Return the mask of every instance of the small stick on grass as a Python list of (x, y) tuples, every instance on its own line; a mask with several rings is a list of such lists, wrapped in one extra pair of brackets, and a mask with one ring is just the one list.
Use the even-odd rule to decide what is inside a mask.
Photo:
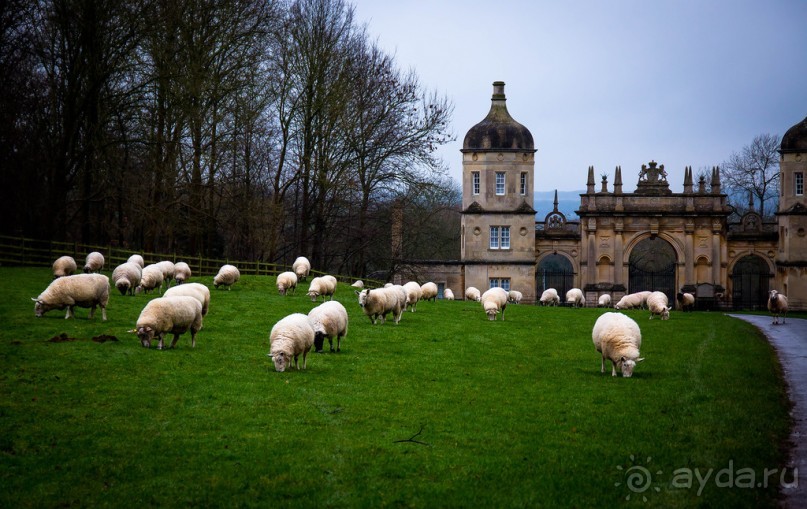
[(430, 444), (417, 440), (415, 440), (415, 437), (419, 436), (422, 432), (424, 429), (425, 425), (421, 425), (421, 427), (419, 431), (411, 437), (407, 439), (399, 440), (394, 441), (393, 443), (399, 443), (410, 442), (422, 445), (429, 446), (430, 446)]

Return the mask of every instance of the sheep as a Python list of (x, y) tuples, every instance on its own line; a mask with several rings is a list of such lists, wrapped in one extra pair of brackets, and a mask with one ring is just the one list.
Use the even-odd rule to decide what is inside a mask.
[(61, 277), (72, 275), (77, 269), (77, 265), (75, 259), (70, 256), (63, 256), (54, 261), (52, 266), (53, 278), (55, 279)]
[(612, 303), (611, 296), (610, 294), (604, 294), (599, 297), (598, 302), (598, 307), (601, 307), (610, 308)]
[(680, 310), (685, 311), (691, 311), (694, 309), (695, 297), (690, 293), (686, 293), (678, 292), (676, 296), (676, 301)]
[(147, 293), (154, 289), (158, 289), (160, 294), (162, 293), (163, 273), (156, 264), (150, 264), (143, 269), (140, 282), (136, 289), (136, 293), (146, 292)]
[(652, 292), (650, 291), (639, 291), (641, 292), (636, 292), (635, 295), (638, 295), (641, 299), (641, 303), (640, 308), (643, 309), (647, 309), (648, 307), (647, 300), (649, 296), (650, 296)]
[(142, 274), (142, 269), (138, 264), (131, 262), (126, 262), (116, 267), (113, 271), (111, 279), (114, 286), (120, 291), (121, 295), (134, 295), (136, 288), (140, 285)]
[(420, 300), (428, 301), (429, 300), (436, 302), (437, 296), (439, 291), (437, 285), (432, 282), (428, 282), (421, 285), (421, 296)]
[(197, 298), (202, 305), (202, 316), (204, 317), (208, 313), (210, 300), (210, 291), (208, 287), (200, 283), (186, 283), (188, 284), (174, 286), (166, 291), (163, 297), (176, 296), (189, 296)]
[(311, 299), (312, 302), (316, 302), (318, 297), (322, 296), (324, 301), (326, 296), (329, 296), (331, 301), (333, 299), (333, 295), (336, 289), (336, 280), (333, 276), (329, 276), (324, 276), (313, 278), (309, 285), (309, 289), (307, 294)]
[(471, 300), (479, 302), (481, 298), (481, 294), (479, 290), (477, 288), (473, 287), (467, 287), (465, 293), (465, 299), (467, 300)]
[(95, 251), (91, 252), (86, 256), (85, 263), (83, 270), (86, 273), (99, 272), (103, 269), (104, 265), (104, 256), (99, 252)]
[(650, 320), (656, 315), (660, 315), (661, 320), (668, 320), (670, 315), (668, 314), (671, 308), (668, 304), (668, 297), (662, 292), (658, 291), (654, 291), (647, 297), (647, 306), (650, 311)]
[(172, 261), (164, 260), (163, 261), (157, 262), (156, 265), (161, 271), (163, 275), (163, 280), (166, 284), (167, 287), (170, 287), (171, 280), (174, 279), (175, 273), (175, 265)]
[(421, 285), (414, 281), (410, 281), (403, 285), (403, 287), (407, 294), (407, 298), (406, 303), (405, 310), (408, 308), (411, 312), (415, 312), (418, 302), (422, 296), (422, 292)]
[(641, 295), (635, 293), (633, 294), (628, 294), (622, 297), (613, 308), (620, 310), (639, 308), (641, 308), (643, 300)]
[(220, 286), (225, 286), (229, 292), (232, 285), (236, 283), (240, 278), (240, 272), (234, 265), (226, 264), (222, 266), (217, 274), (214, 278), (214, 287), (216, 289)]
[(278, 275), (276, 281), (276, 285), (278, 289), (279, 294), (284, 296), (290, 293), (294, 293), (298, 282), (298, 276), (293, 272), (287, 271)]
[(638, 325), (634, 320), (623, 314), (614, 312), (606, 312), (597, 319), (592, 330), (592, 340), (597, 351), (601, 353), (601, 373), (605, 373), (606, 358), (612, 362), (612, 376), (616, 376), (617, 367), (622, 373), (623, 377), (631, 377), (636, 364), (645, 359), (639, 357), (641, 344), (641, 333)]
[(499, 287), (494, 287), (482, 294), (480, 301), (487, 316), (490, 321), (496, 321), (496, 315), (501, 312), (502, 317), (502, 321), (504, 321), (504, 312), (506, 308), (508, 300), (508, 295), (507, 291)]
[(302, 353), (303, 361), (303, 369), (306, 369), (306, 357), (313, 345), (316, 333), (311, 321), (307, 315), (300, 313), (294, 313), (279, 320), (272, 328), (270, 332), (270, 352), (268, 356), (272, 358), (276, 371), (282, 372), (294, 361), (295, 368), (299, 370), (298, 358)]
[(323, 351), (324, 339), (327, 338), (329, 342), (331, 352), (334, 352), (333, 341), (334, 336), (337, 340), (336, 352), (341, 352), (341, 339), (346, 336), (348, 328), (348, 315), (344, 306), (339, 301), (329, 301), (323, 303), (309, 311), (308, 316), (315, 331), (314, 343), (315, 351), (319, 353)]
[(354, 291), (358, 296), (358, 302), (365, 315), (369, 317), (374, 326), (378, 317), (383, 324), (386, 319), (386, 314), (393, 313), (394, 324), (398, 324), (406, 305), (406, 292), (403, 288), (403, 286), (395, 286), (376, 289), (365, 289), (360, 292)]
[(523, 296), (522, 292), (515, 290), (510, 290), (508, 293), (508, 300), (510, 303), (519, 304), (523, 298)]
[(452, 301), (456, 299), (455, 298), (453, 291), (449, 288), (445, 288), (443, 294), (443, 298), (446, 300)]
[(180, 261), (175, 264), (174, 269), (175, 269), (174, 276), (175, 281), (179, 285), (187, 282), (190, 278), (192, 274), (190, 267), (186, 262)]
[(196, 335), (203, 325), (202, 305), (198, 299), (194, 297), (181, 295), (156, 298), (148, 302), (141, 312), (136, 322), (135, 331), (143, 347), (150, 348), (152, 339), (159, 338), (157, 349), (162, 350), (164, 346), (164, 334), (169, 333), (174, 335), (170, 348), (174, 348), (180, 335), (190, 330), (192, 343), (194, 349)]
[(585, 300), (583, 292), (578, 288), (573, 288), (566, 292), (566, 303), (574, 307), (585, 307)]
[(770, 290), (769, 297), (767, 305), (768, 309), (773, 315), (774, 319), (773, 320), (772, 325), (778, 325), (779, 323), (778, 319), (781, 314), (782, 318), (782, 324), (785, 324), (786, 316), (788, 309), (788, 300), (786, 296), (776, 290)]
[(361, 280), (356, 280), (352, 285), (351, 283), (351, 287), (357, 288), (360, 290), (364, 288), (364, 282)]
[(311, 266), (309, 261), (306, 257), (300, 256), (294, 262), (292, 266), (292, 270), (296, 275), (300, 282), (305, 281), (310, 272)]
[(557, 306), (560, 302), (559, 296), (556, 289), (552, 288), (548, 288), (543, 292), (539, 301), (542, 306)]
[(127, 262), (135, 263), (139, 265), (141, 269), (145, 267), (145, 262), (142, 256), (138, 254), (133, 254), (128, 258)]
[(77, 274), (61, 277), (53, 280), (47, 288), (36, 298), (31, 298), (35, 303), (35, 317), (41, 317), (50, 310), (67, 308), (65, 319), (74, 317), (73, 307), (77, 306), (90, 308), (89, 319), (93, 318), (96, 306), (100, 306), (103, 320), (107, 321), (106, 308), (109, 298), (109, 277), (99, 274)]

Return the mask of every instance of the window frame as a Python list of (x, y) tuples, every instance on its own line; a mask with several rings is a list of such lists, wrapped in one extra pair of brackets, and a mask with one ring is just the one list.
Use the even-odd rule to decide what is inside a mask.
[(527, 172), (521, 172), (520, 177), (520, 193), (522, 196), (526, 196), (527, 192)]
[(794, 172), (794, 196), (804, 196), (804, 172)]
[(503, 289), (509, 292), (511, 288), (511, 278), (507, 277), (499, 277), (495, 278), (489, 278), (489, 288), (493, 288), (498, 287)]
[[(496, 172), (495, 177), (495, 186), (496, 196), (504, 196), (506, 193), (506, 172)], [(501, 176), (501, 182), (499, 181)]]
[(481, 188), (481, 175), (479, 171), (472, 171), (472, 195), (476, 196), (480, 194)]
[(511, 250), (511, 244), (510, 225), (489, 225), (489, 250)]

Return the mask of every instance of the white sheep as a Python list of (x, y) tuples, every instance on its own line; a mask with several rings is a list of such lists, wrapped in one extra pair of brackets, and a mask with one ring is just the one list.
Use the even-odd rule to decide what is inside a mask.
[(276, 284), (279, 294), (284, 296), (290, 293), (295, 293), (296, 288), (298, 281), (298, 277), (295, 273), (290, 271), (286, 271), (278, 275), (276, 280)]
[(669, 305), (668, 298), (665, 293), (658, 291), (653, 291), (648, 297), (646, 302), (647, 306), (651, 313), (650, 315), (650, 319), (657, 315), (663, 320), (668, 320), (670, 315), (669, 312), (671, 308)]
[(428, 282), (421, 285), (421, 296), (420, 300), (428, 301), (429, 300), (436, 302), (437, 296), (439, 291), (437, 285), (432, 282)]
[(161, 271), (163, 275), (163, 280), (166, 284), (166, 287), (170, 287), (171, 283), (175, 276), (175, 264), (168, 260), (163, 260), (155, 264)]
[(210, 301), (210, 291), (208, 287), (200, 283), (186, 283), (188, 284), (178, 285), (171, 288), (166, 291), (163, 297), (176, 296), (188, 296), (196, 298), (199, 300), (202, 305), (202, 316), (204, 316), (208, 313)]
[(161, 269), (155, 264), (148, 265), (142, 270), (140, 283), (136, 288), (136, 293), (147, 292), (157, 288), (160, 294), (162, 293), (163, 273)]
[(174, 266), (174, 278), (177, 284), (182, 284), (186, 282), (191, 278), (192, 272), (190, 267), (185, 261), (179, 261)]
[(54, 279), (71, 275), (77, 271), (77, 264), (74, 258), (70, 256), (62, 256), (53, 262), (52, 269)]
[(451, 301), (455, 300), (455, 297), (453, 291), (449, 288), (445, 288), (443, 294), (443, 298), (446, 300)]
[(612, 303), (611, 295), (609, 294), (603, 294), (599, 297), (598, 302), (598, 307), (601, 307), (610, 308)]
[(139, 265), (141, 269), (145, 267), (145, 263), (144, 259), (141, 255), (137, 254), (133, 254), (128, 258), (127, 262), (135, 263)]
[(614, 307), (618, 310), (632, 309), (637, 308), (641, 308), (643, 304), (643, 300), (641, 295), (636, 293), (632, 294), (628, 294), (622, 297), (617, 303)]
[(600, 316), (596, 321), (592, 331), (592, 340), (597, 351), (601, 353), (601, 373), (605, 373), (606, 358), (612, 362), (612, 376), (616, 376), (617, 367), (622, 373), (623, 377), (631, 377), (636, 364), (645, 359), (639, 358), (641, 343), (641, 333), (638, 325), (634, 320), (623, 314), (614, 312), (607, 312)]
[(311, 269), (311, 265), (308, 259), (303, 256), (299, 256), (294, 262), (292, 266), (292, 270), (296, 275), (300, 282), (305, 281)]
[(678, 292), (676, 296), (676, 301), (680, 310), (685, 311), (692, 311), (694, 308), (695, 300), (694, 296), (690, 293), (686, 293)]
[(508, 301), (508, 292), (500, 287), (494, 287), (483, 293), (480, 300), (484, 310), (489, 320), (492, 321), (496, 320), (496, 315), (500, 313), (504, 322), (504, 314)]
[(36, 298), (31, 298), (35, 303), (35, 316), (40, 317), (50, 310), (56, 309), (60, 310), (67, 308), (65, 319), (74, 317), (73, 308), (76, 306), (90, 308), (89, 319), (93, 318), (96, 305), (101, 307), (103, 321), (107, 320), (106, 309), (109, 298), (109, 277), (99, 274), (77, 274), (61, 277), (53, 280), (47, 288)]
[(218, 288), (220, 286), (225, 286), (229, 292), (232, 285), (236, 283), (240, 278), (240, 273), (236, 266), (229, 264), (225, 264), (220, 268), (218, 273), (214, 278), (214, 288)]
[(405, 310), (408, 309), (412, 312), (416, 312), (417, 302), (421, 299), (422, 295), (421, 285), (414, 281), (410, 281), (403, 285), (403, 287), (407, 294), (407, 298), (406, 303)]
[(300, 313), (294, 313), (279, 320), (272, 328), (270, 332), (270, 351), (268, 355), (272, 358), (276, 371), (282, 372), (294, 361), (295, 368), (299, 369), (298, 359), (301, 354), (303, 358), (303, 369), (306, 369), (306, 357), (313, 345), (315, 337), (315, 332), (311, 321), (307, 315)]
[(510, 290), (508, 293), (508, 300), (510, 303), (519, 304), (523, 298), (523, 296), (522, 292), (515, 290)]
[(329, 296), (332, 301), (336, 288), (336, 279), (332, 276), (327, 275), (325, 276), (316, 277), (311, 280), (307, 294), (310, 298), (312, 302), (316, 302), (318, 297), (322, 296), (324, 301), (326, 296)]
[(654, 292), (650, 291), (642, 291), (640, 292), (636, 292), (635, 295), (638, 295), (641, 299), (641, 309), (647, 309), (648, 307), (647, 300), (651, 294), (652, 293)]
[(361, 280), (356, 280), (355, 282), (351, 284), (351, 287), (357, 288), (360, 290), (364, 288), (364, 282)]
[(550, 288), (543, 291), (539, 301), (542, 306), (555, 306), (559, 305), (560, 301), (559, 296), (556, 289)]
[(584, 295), (581, 289), (577, 288), (573, 288), (566, 292), (566, 303), (574, 307), (585, 307), (585, 300)]
[(776, 290), (770, 290), (769, 297), (767, 305), (768, 309), (773, 315), (774, 319), (773, 320), (772, 325), (778, 325), (779, 323), (778, 319), (781, 314), (782, 318), (782, 324), (785, 324), (786, 316), (788, 309), (788, 300), (786, 296)]
[(481, 298), (481, 293), (477, 288), (473, 287), (467, 287), (465, 293), (465, 299), (479, 302)]
[(385, 322), (387, 314), (392, 313), (393, 317), (394, 323), (398, 324), (406, 305), (406, 292), (401, 285), (394, 286), (375, 289), (365, 289), (360, 292), (354, 291), (358, 296), (358, 302), (365, 315), (369, 317), (372, 323), (376, 325), (376, 320), (380, 317), (381, 323)]
[(334, 353), (333, 340), (335, 337), (337, 341), (336, 353), (341, 351), (341, 339), (346, 336), (348, 329), (348, 315), (344, 306), (339, 301), (329, 301), (321, 304), (309, 311), (308, 316), (315, 332), (314, 345), (316, 352), (322, 352), (325, 338), (329, 340), (330, 351)]
[(164, 334), (169, 333), (173, 334), (173, 339), (170, 348), (174, 348), (180, 335), (190, 330), (192, 343), (194, 348), (196, 335), (203, 325), (202, 305), (197, 298), (189, 296), (171, 296), (152, 299), (146, 305), (141, 312), (136, 322), (135, 331), (143, 347), (149, 348), (154, 337), (159, 338), (157, 349), (163, 349), (164, 343)]
[(99, 252), (95, 251), (91, 252), (86, 256), (85, 263), (83, 270), (86, 273), (99, 272), (103, 269), (105, 260), (103, 255)]
[(138, 264), (130, 262), (125, 262), (114, 269), (111, 276), (112, 284), (120, 291), (121, 295), (134, 295), (136, 288), (140, 285), (142, 274), (142, 269)]

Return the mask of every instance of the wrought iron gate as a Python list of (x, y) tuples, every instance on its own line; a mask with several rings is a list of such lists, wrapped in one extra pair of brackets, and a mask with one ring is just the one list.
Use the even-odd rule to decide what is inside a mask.
[(565, 298), (566, 292), (574, 287), (574, 272), (560, 271), (539, 270), (536, 277), (537, 281), (537, 295), (539, 298), (545, 289), (552, 288), (556, 289), (560, 297), (561, 303), (565, 303)]
[(770, 281), (773, 276), (769, 271), (766, 263), (754, 255), (749, 255), (738, 261), (732, 272), (732, 306), (736, 309), (748, 309), (752, 310), (765, 309), (767, 305), (768, 294), (770, 289)]
[(633, 264), (629, 264), (629, 279), (628, 292), (633, 293), (643, 291), (660, 291), (666, 294), (671, 305), (675, 302), (676, 292), (675, 262), (666, 267), (653, 271), (646, 271)]

